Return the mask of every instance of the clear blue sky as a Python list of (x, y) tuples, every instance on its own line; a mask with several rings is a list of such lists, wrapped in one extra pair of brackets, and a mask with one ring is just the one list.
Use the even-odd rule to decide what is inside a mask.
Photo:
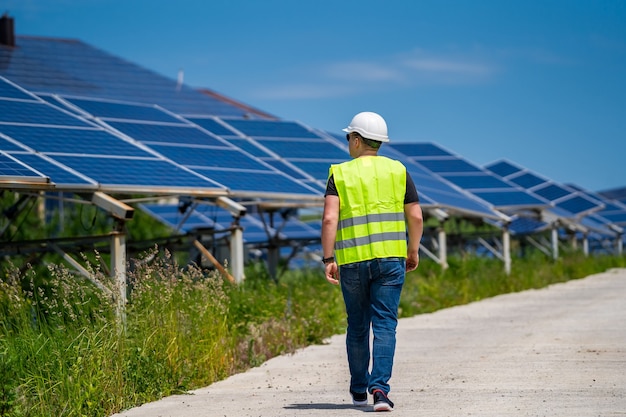
[(176, 80), (182, 68), (185, 82), (194, 87), (206, 87), (280, 117), (338, 133), (358, 111), (375, 111), (386, 117), (392, 141), (433, 141), (481, 166), (504, 157), (560, 183), (573, 183), (593, 191), (626, 186), (626, 0), (404, 0), (331, 0), (169, 0), (4, 0), (4, 10), (14, 17), (17, 34), (78, 39)]

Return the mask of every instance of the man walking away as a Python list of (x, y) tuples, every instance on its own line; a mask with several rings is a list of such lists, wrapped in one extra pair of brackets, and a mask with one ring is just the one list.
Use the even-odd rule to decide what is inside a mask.
[[(406, 273), (417, 268), (419, 261), (419, 247), (423, 229), (423, 218), (416, 188), (404, 164), (377, 154), (381, 144), (389, 141), (386, 122), (380, 115), (372, 112), (361, 112), (355, 116), (345, 131), (352, 160), (331, 166), (325, 196), (321, 238), (326, 279), (334, 285), (340, 284), (346, 308), (348, 325), (346, 339), (348, 363), (351, 377), (349, 389), (355, 406), (368, 405), (368, 392), (373, 395), (374, 411), (393, 411), (394, 404), (388, 397), (395, 351), (397, 319), (400, 296)], [(370, 353), (370, 326), (373, 336), (372, 350)], [(370, 372), (370, 355), (372, 363)]]

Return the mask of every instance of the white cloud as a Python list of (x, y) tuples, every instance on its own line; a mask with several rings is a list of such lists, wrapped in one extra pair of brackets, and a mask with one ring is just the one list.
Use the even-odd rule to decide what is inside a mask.
[(355, 92), (351, 87), (321, 82), (323, 83), (297, 84), (284, 84), (271, 86), (267, 86), (253, 90), (251, 93), (252, 98), (275, 100), (313, 99), (340, 97), (351, 95)]
[(356, 61), (349, 62), (339, 62), (328, 65), (321, 71), (331, 78), (335, 79), (357, 81), (394, 81), (403, 77), (401, 73), (397, 69), (387, 65), (384, 66), (374, 62)]
[(409, 68), (428, 73), (440, 73), (464, 75), (469, 77), (490, 75), (493, 71), (493, 69), (487, 65), (473, 62), (465, 62), (458, 60), (454, 60), (428, 57), (426, 58), (421, 58), (409, 59), (404, 62), (404, 65)]
[(376, 90), (381, 91), (392, 91), (400, 88), (407, 89), (425, 85), (462, 85), (488, 81), (497, 71), (497, 67), (484, 58), (466, 53), (450, 54), (444, 56), (419, 50), (413, 50), (408, 52), (391, 56), (382, 56), (375, 60), (351, 60), (332, 62), (321, 65), (310, 65), (298, 75), (302, 82), (295, 84), (282, 84), (264, 87), (253, 92), (254, 97), (258, 98), (278, 100), (301, 99), (312, 99), (346, 97)]

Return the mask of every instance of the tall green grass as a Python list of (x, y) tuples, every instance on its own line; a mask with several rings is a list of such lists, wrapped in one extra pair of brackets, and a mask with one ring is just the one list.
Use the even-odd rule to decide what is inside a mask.
[[(104, 416), (169, 395), (208, 385), (232, 374), (260, 364), (272, 357), (312, 344), (323, 343), (326, 338), (345, 330), (344, 308), (339, 288), (326, 283), (321, 269), (290, 271), (275, 282), (261, 264), (247, 266), (245, 283), (237, 286), (225, 282), (215, 273), (178, 265), (166, 252), (164, 256), (145, 255), (153, 262), (132, 262), (137, 267), (129, 273), (130, 293), (124, 326), (116, 315), (115, 302), (88, 282), (60, 267), (52, 266), (44, 276), (31, 270), (22, 273), (15, 268), (5, 268), (0, 279), (0, 416)], [(400, 316), (405, 317), (478, 300), (502, 293), (540, 287), (626, 265), (624, 257), (585, 257), (573, 252), (556, 261), (547, 261), (539, 255), (514, 260), (512, 274), (505, 276), (501, 262), (483, 258), (450, 258), (450, 268), (444, 271), (434, 263), (424, 259), (417, 271), (408, 274), (401, 301)], [(115, 294), (117, 290), (102, 271), (92, 270), (93, 274)]]

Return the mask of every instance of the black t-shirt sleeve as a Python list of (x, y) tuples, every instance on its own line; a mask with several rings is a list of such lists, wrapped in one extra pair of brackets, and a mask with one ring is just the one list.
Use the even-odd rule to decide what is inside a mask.
[[(419, 203), (419, 197), (414, 183), (409, 173), (407, 171), (406, 178), (406, 188), (404, 204), (415, 203), (415, 202)], [(338, 196), (334, 180), (334, 176), (332, 174), (327, 182), (325, 196), (331, 195)]]
[(325, 196), (331, 195), (338, 196), (338, 193), (335, 184), (334, 179), (334, 175), (331, 175), (327, 182)]
[(406, 176), (406, 188), (405, 199), (404, 204), (415, 203), (419, 203), (419, 197), (414, 183), (409, 173), (407, 171)]

